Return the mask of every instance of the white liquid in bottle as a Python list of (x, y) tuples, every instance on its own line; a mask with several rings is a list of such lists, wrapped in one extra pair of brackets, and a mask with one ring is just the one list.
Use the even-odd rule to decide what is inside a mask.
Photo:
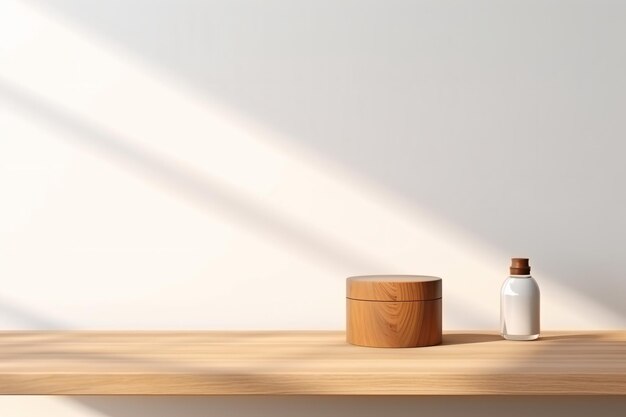
[(512, 258), (511, 274), (505, 281), (501, 290), (501, 335), (508, 340), (534, 340), (539, 337), (540, 329), (540, 293), (538, 285), (534, 279), (530, 274), (530, 267), (528, 264), (528, 259), (522, 258)]

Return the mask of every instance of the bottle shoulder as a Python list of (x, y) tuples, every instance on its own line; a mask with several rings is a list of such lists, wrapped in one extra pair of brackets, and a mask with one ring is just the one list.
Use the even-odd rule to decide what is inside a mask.
[(529, 295), (538, 294), (540, 290), (538, 285), (536, 281), (532, 276), (528, 275), (529, 276), (510, 276), (506, 278), (502, 286), (501, 291), (502, 295)]

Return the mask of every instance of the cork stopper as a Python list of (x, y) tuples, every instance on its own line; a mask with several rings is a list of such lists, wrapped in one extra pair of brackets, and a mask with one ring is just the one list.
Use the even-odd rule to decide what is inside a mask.
[(510, 275), (529, 275), (530, 271), (529, 258), (512, 258), (511, 262), (510, 271)]

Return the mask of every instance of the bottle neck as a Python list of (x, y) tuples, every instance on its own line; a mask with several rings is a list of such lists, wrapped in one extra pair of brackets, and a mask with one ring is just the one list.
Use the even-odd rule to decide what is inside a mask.
[(529, 274), (525, 274), (527, 275), (510, 275), (511, 278), (531, 278), (533, 277)]

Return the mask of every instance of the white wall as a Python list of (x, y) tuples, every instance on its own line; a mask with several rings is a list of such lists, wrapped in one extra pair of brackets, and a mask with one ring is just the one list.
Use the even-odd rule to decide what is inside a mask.
[(0, 278), (0, 327), (8, 329), (38, 328), (177, 329), (341, 329), (344, 324), (344, 277), (357, 274), (407, 273), (438, 275), (444, 277), (444, 327), (450, 329), (497, 328), (499, 290), (511, 256), (529, 256), (542, 291), (543, 329), (605, 329), (626, 327), (624, 260), (625, 211), (626, 57), (626, 3), (614, 1), (482, 1), (161, 1), (0, 1)]
[(505, 414), (509, 417), (549, 417), (566, 415), (570, 417), (586, 417), (599, 414), (603, 417), (623, 417), (626, 406), (626, 400), (623, 396), (601, 397), (527, 397), (523, 396), (482, 398), (478, 397), (409, 397), (402, 396), (382, 397), (306, 397), (299, 396), (279, 397), (98, 397), (53, 398), (42, 396), (0, 398), (0, 412), (9, 417), (29, 417), (41, 415), (51, 416), (50, 410), (58, 411), (58, 416), (69, 417), (132, 417), (136, 416), (157, 417), (171, 417), (175, 416), (194, 417), (221, 416), (244, 417), (291, 417), (346, 416), (377, 417), (381, 416), (410, 417), (425, 415), (432, 417), (460, 416), (469, 417), (479, 417)]

